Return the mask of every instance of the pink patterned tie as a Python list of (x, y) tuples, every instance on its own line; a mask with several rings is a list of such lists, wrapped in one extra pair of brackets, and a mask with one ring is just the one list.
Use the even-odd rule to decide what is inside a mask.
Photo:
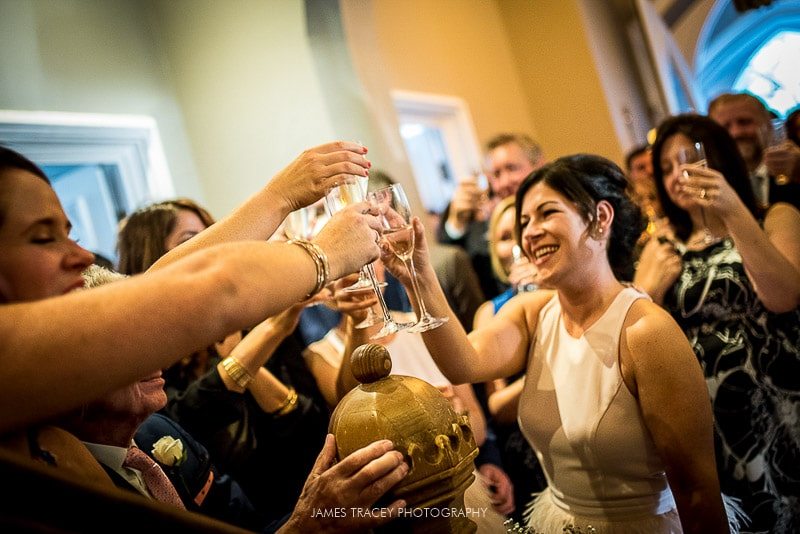
[(160, 466), (144, 452), (135, 446), (131, 446), (128, 450), (123, 466), (141, 471), (142, 478), (148, 490), (153, 498), (161, 502), (185, 509), (185, 507), (176, 489)]

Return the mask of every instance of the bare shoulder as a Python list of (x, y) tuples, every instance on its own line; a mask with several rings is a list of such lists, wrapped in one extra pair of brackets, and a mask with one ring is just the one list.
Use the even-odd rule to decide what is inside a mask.
[(476, 339), (502, 338), (510, 333), (525, 338), (529, 338), (535, 330), (537, 324), (540, 311), (555, 295), (555, 291), (538, 290), (532, 292), (517, 295), (508, 301), (496, 314), (482, 323), (480, 329), (473, 330), (470, 334), (470, 339)]
[(800, 211), (793, 205), (783, 202), (778, 202), (770, 207), (764, 218), (764, 229), (769, 235), (772, 231), (784, 229), (791, 230), (792, 235), (796, 234), (795, 230), (800, 226)]
[(531, 292), (518, 294), (507, 303), (498, 313), (498, 317), (503, 316), (525, 322), (528, 326), (535, 326), (539, 315), (544, 306), (555, 297), (555, 291), (549, 290), (538, 290)]
[(624, 324), (622, 340), (624, 351), (635, 369), (658, 367), (665, 365), (672, 366), (686, 364), (695, 361), (693, 352), (687, 339), (677, 323), (662, 307), (646, 299), (639, 299), (632, 305)]

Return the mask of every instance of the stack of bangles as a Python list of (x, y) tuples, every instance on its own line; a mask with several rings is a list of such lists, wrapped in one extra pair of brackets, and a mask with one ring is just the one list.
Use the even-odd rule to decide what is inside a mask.
[(328, 284), (330, 277), (330, 270), (327, 257), (320, 247), (316, 244), (302, 239), (291, 239), (287, 243), (296, 245), (302, 248), (314, 261), (316, 269), (316, 284), (309, 294), (304, 298), (308, 299), (312, 297), (322, 290)]
[(290, 413), (296, 409), (298, 404), (298, 394), (295, 389), (296, 388), (290, 386), (288, 389), (288, 393), (286, 398), (278, 408), (268, 413), (276, 417), (281, 417), (286, 415)]
[(237, 359), (232, 356), (230, 356), (222, 360), (221, 365), (227, 374), (235, 384), (245, 390), (254, 377), (246, 368), (241, 365)]

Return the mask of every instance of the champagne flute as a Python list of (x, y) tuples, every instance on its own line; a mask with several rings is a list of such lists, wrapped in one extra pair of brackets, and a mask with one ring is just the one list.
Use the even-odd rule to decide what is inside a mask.
[[(325, 201), (329, 214), (332, 215), (347, 206), (356, 203), (364, 201), (366, 194), (368, 177), (355, 176), (351, 176), (348, 180), (333, 187), (325, 196)], [(347, 291), (359, 291), (372, 289), (372, 285), (367, 272), (367, 265), (359, 271), (359, 278), (354, 284), (343, 289)]]
[[(770, 121), (771, 131), (768, 136), (769, 142), (767, 148), (771, 149), (780, 148), (787, 139), (785, 125), (785, 121), (782, 119), (774, 119)], [(774, 178), (776, 185), (785, 185), (790, 182), (788, 174), (791, 168), (788, 169), (781, 169)]]
[[(399, 331), (407, 326), (394, 322), (390, 315), (381, 290), (387, 284), (378, 282), (371, 264), (367, 264), (359, 271), (359, 281), (343, 289), (347, 291), (361, 291), (367, 289), (371, 289), (376, 293), (383, 315), (382, 319), (369, 307), (368, 314), (364, 321), (355, 326), (362, 329), (376, 324), (383, 320), (383, 328), (370, 339), (378, 339)], [(350, 204), (361, 202), (365, 200), (368, 177), (351, 176), (348, 180), (333, 187), (325, 196), (325, 202), (329, 212), (332, 215)]]
[(430, 315), (421, 297), (413, 257), (415, 239), (410, 206), (401, 184), (395, 184), (373, 192), (368, 195), (370, 202), (376, 204), (379, 208), (384, 228), (382, 238), (396, 256), (404, 263), (410, 274), (414, 296), (419, 306), (420, 316), (416, 324), (409, 328), (408, 332), (423, 332), (438, 327), (448, 321), (447, 317), (436, 318)]
[[(707, 168), (707, 160), (704, 146), (702, 142), (697, 141), (686, 147), (678, 149), (677, 158), (679, 164), (691, 164), (703, 168)], [(707, 245), (716, 241), (715, 237), (711, 232), (707, 224), (706, 215), (704, 207), (700, 206), (700, 216), (701, 216), (703, 236), (702, 243)], [(684, 182), (689, 179), (689, 171), (683, 170), (683, 177)], [(706, 193), (706, 189), (700, 189), (700, 198), (704, 200)]]
[[(294, 240), (302, 240), (311, 241), (320, 231), (330, 218), (327, 212), (323, 201), (321, 200), (310, 205), (294, 211), (289, 214), (283, 223), (282, 230), (287, 239)], [(322, 303), (322, 300), (317, 300), (307, 305), (308, 307), (315, 306)]]
[(309, 241), (313, 239), (327, 222), (330, 217), (326, 211), (324, 203), (320, 200), (310, 205), (294, 211), (290, 213), (284, 221), (283, 230), (287, 238), (296, 240), (300, 239)]

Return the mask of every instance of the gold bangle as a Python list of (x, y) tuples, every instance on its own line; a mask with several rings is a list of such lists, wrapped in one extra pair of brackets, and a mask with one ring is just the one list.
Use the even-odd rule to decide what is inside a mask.
[(289, 386), (288, 390), (287, 397), (278, 408), (268, 413), (274, 416), (279, 417), (286, 415), (290, 413), (296, 409), (298, 402), (298, 395), (294, 387)]
[(286, 242), (300, 247), (311, 257), (315, 264), (316, 272), (316, 282), (315, 286), (312, 290), (304, 299), (310, 298), (322, 290), (328, 284), (330, 277), (330, 269), (328, 260), (326, 255), (317, 244), (303, 240), (290, 240)]
[(221, 361), (223, 369), (235, 384), (245, 390), (247, 387), (254, 378), (247, 369), (242, 366), (233, 356), (230, 356)]

